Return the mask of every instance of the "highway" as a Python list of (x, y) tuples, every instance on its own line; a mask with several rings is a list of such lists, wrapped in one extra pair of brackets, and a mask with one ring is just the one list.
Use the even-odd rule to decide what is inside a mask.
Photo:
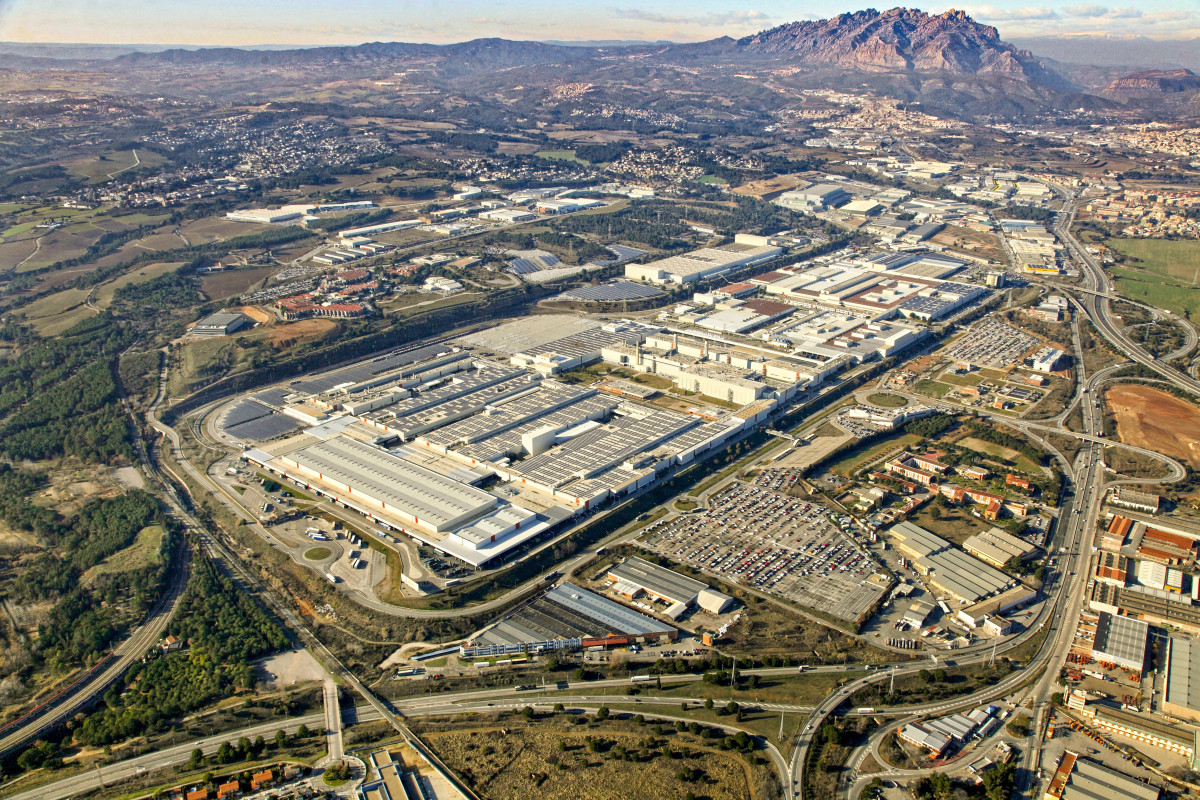
[[(190, 560), (187, 545), (182, 541), (173, 560), (174, 566), (168, 575), (164, 594), (149, 612), (145, 621), (114, 649), (107, 661), (83, 675), (48, 701), (6, 729), (0, 739), (0, 757), (25, 747), (41, 735), (89, 706), (161, 640), (181, 598), (190, 573)], [(143, 464), (148, 464), (148, 455), (134, 419), (134, 442)], [(127, 414), (132, 418), (134, 413), (123, 393), (121, 399)], [(154, 402), (156, 407), (164, 395), (165, 383), (160, 383), (159, 393)], [(147, 468), (147, 472), (153, 479), (158, 476)]]

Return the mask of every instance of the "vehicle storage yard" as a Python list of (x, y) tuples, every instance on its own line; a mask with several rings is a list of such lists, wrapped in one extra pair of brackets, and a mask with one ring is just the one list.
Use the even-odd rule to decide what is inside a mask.
[(828, 509), (752, 485), (735, 484), (709, 499), (708, 508), (653, 524), (640, 544), (660, 554), (736, 584), (771, 593), (833, 617), (853, 623), (868, 616), (888, 590), (890, 581), (880, 577), (876, 562), (832, 522)]

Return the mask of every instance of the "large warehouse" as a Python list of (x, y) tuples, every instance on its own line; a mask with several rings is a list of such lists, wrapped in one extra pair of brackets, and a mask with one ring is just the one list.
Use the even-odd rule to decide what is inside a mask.
[(1165, 670), (1166, 678), (1163, 698), (1162, 711), (1173, 716), (1194, 722), (1200, 722), (1200, 643), (1184, 637), (1173, 636), (1169, 640)]
[(1014, 582), (1011, 577), (956, 548), (949, 542), (910, 522), (904, 521), (893, 526), (888, 533), (896, 542), (897, 550), (911, 559), (914, 569), (924, 576), (931, 587), (963, 604), (974, 604), (1011, 586)]
[(1141, 672), (1144, 667), (1149, 635), (1149, 626), (1146, 622), (1126, 616), (1113, 615), (1107, 612), (1100, 612), (1096, 623), (1092, 651), (1093, 657), (1099, 661), (1114, 663), (1121, 667)]
[(476, 646), (510, 646), (519, 645), (537, 649), (537, 645), (558, 640), (579, 640), (616, 638), (625, 643), (655, 641), (676, 638), (677, 630), (671, 626), (604, 597), (569, 583), (563, 583), (505, 617), (478, 636), (475, 641)]
[(616, 591), (633, 599), (643, 592), (672, 605), (667, 614), (674, 619), (694, 603), (707, 612), (716, 614), (725, 613), (733, 604), (733, 598), (711, 589), (705, 583), (687, 577), (638, 557), (631, 557), (611, 568), (605, 577)]
[(776, 247), (734, 243), (705, 248), (646, 264), (626, 264), (625, 276), (632, 280), (641, 280), (663, 284), (672, 283), (685, 285), (717, 276), (738, 268), (764, 263), (782, 255), (783, 249)]
[(1003, 567), (1014, 558), (1020, 561), (1027, 559), (1035, 553), (1037, 548), (1030, 543), (999, 528), (994, 527), (982, 534), (976, 534), (968, 538), (963, 544), (963, 550), (997, 567)]
[(531, 511), (504, 502), (492, 494), (349, 437), (337, 436), (277, 457), (258, 449), (245, 452), (247, 458), (290, 480), (302, 481), (305, 487), (360, 512), (385, 527), (396, 529), (476, 567), (498, 558), (512, 548), (547, 529), (551, 523)]

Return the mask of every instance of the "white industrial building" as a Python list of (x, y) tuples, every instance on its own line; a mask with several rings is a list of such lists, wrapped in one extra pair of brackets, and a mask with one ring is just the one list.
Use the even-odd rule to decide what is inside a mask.
[(496, 222), (505, 223), (518, 223), (530, 221), (536, 219), (536, 215), (528, 210), (516, 208), (496, 208), (482, 212), (478, 215), (480, 219)]
[(413, 228), (422, 224), (421, 220), (413, 219), (382, 223), (344, 230), (339, 233), (339, 237), (344, 240)]
[(226, 219), (233, 221), (263, 224), (276, 224), (299, 219), (310, 211), (313, 206), (307, 205), (288, 205), (275, 209), (249, 209), (226, 212)]
[(809, 212), (820, 211), (843, 204), (851, 200), (851, 195), (841, 186), (833, 184), (816, 184), (803, 188), (791, 190), (783, 193), (775, 200), (776, 204), (789, 209)]
[(646, 264), (626, 264), (625, 276), (632, 280), (641, 280), (662, 284), (672, 283), (686, 285), (718, 276), (739, 268), (765, 263), (781, 255), (784, 250), (776, 247), (735, 243), (705, 248)]

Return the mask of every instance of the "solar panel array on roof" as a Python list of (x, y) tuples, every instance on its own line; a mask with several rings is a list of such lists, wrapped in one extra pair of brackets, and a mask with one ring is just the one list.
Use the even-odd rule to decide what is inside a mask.
[(287, 403), (286, 398), (293, 393), (293, 390), (281, 387), (275, 387), (259, 392), (251, 396), (255, 400), (273, 407), (279, 409), (283, 408)]
[(281, 414), (273, 414), (251, 420), (225, 429), (225, 433), (239, 439), (262, 441), (275, 438), (299, 429), (304, 426), (301, 422), (291, 417)]
[(628, 300), (636, 300), (660, 297), (665, 294), (656, 288), (626, 281), (596, 286), (586, 286), (564, 292), (554, 299), (574, 300), (596, 302), (616, 302)]
[(621, 261), (629, 261), (645, 255), (647, 251), (623, 245), (611, 245), (606, 248), (616, 255)]
[(412, 349), (396, 351), (332, 371), (293, 381), (287, 386), (288, 392), (302, 392), (310, 394), (318, 394), (339, 385), (360, 382), (384, 372), (434, 357), (451, 349), (448, 345), (433, 344)]
[(273, 413), (271, 408), (253, 400), (248, 399), (238, 402), (221, 417), (219, 424), (223, 430)]
[(522, 259), (513, 259), (509, 264), (505, 270), (513, 274), (520, 275), (530, 274), (539, 271), (539, 267), (528, 259), (520, 258)]

